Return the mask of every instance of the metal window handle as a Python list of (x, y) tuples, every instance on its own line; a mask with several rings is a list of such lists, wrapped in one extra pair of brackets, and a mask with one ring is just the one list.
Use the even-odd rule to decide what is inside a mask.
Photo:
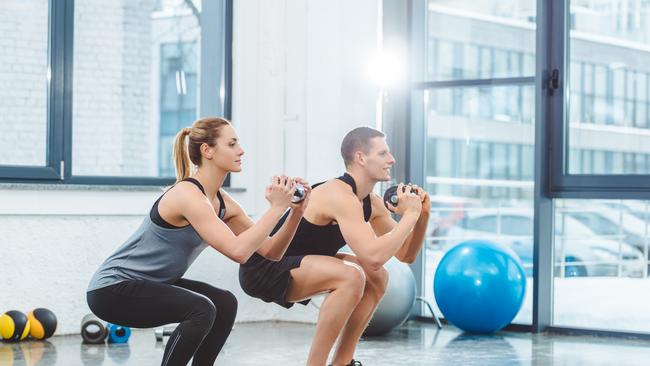
[(549, 95), (553, 95), (555, 90), (559, 89), (559, 70), (557, 69), (552, 69), (550, 77), (548, 82), (549, 94)]

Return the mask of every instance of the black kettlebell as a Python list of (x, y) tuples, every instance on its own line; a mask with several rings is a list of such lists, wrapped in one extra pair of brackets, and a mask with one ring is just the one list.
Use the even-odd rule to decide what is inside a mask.
[[(385, 192), (383, 197), (385, 206), (389, 209), (388, 204), (390, 204), (394, 207), (396, 207), (398, 203), (397, 188), (399, 187), (396, 185), (389, 187)], [(403, 193), (405, 191), (404, 187), (403, 189)]]
[[(398, 187), (399, 186), (395, 185), (390, 187), (385, 191), (384, 196), (384, 203), (387, 208), (388, 208), (387, 202), (391, 204), (394, 208), (398, 205), (398, 201), (397, 190)], [(403, 194), (404, 192), (405, 194), (407, 185), (403, 185), (402, 190)], [(415, 194), (418, 190), (412, 190)]]
[(291, 202), (295, 204), (301, 202), (305, 197), (305, 191), (304, 187), (300, 184), (296, 184), (296, 188), (293, 195)]

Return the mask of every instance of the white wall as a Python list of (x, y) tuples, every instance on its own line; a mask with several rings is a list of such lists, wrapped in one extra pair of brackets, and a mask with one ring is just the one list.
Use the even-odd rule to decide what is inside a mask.
[[(306, 1), (298, 0), (235, 1), (233, 120), (239, 132), (245, 151), (243, 172), (233, 177), (233, 186), (247, 187), (248, 193), (244, 199), (245, 206), (257, 214), (267, 206), (262, 194), (264, 185), (273, 174), (283, 173), (302, 176), (314, 183), (339, 175), (344, 169), (339, 151), (341, 139), (348, 130), (358, 125), (375, 123), (375, 87), (366, 79), (364, 67), (377, 42), (378, 0), (353, 1), (333, 0)], [(297, 305), (290, 312), (273, 305), (274, 313), (277, 319), (315, 320), (313, 308)]]
[[(375, 124), (375, 88), (365, 79), (364, 64), (377, 42), (378, 0), (322, 0), (305, 2), (301, 0), (234, 1), (233, 118), (245, 149), (244, 172), (232, 176), (232, 186), (247, 189), (232, 194), (252, 216), (257, 216), (267, 207), (263, 195), (263, 187), (271, 175), (284, 172), (293, 175), (301, 175), (314, 182), (338, 175), (344, 170), (338, 151), (340, 140), (347, 130), (360, 124)], [(161, 190), (157, 189), (124, 189), (93, 187), (54, 188), (37, 186), (0, 185), (0, 254), (2, 258), (0, 284), (0, 312), (12, 309), (28, 311), (36, 307), (49, 307), (59, 318), (58, 334), (77, 333), (81, 317), (89, 311), (85, 302), (85, 287), (95, 269), (139, 224)], [(292, 311), (248, 297), (239, 289), (237, 266), (215, 251), (207, 249), (187, 273), (187, 277), (208, 282), (234, 292), (240, 301), (238, 321), (275, 320), (315, 321), (316, 308), (298, 305)]]

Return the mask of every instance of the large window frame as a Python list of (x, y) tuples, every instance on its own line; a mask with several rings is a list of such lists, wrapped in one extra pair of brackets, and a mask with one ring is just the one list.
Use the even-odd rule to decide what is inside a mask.
[[(424, 187), (426, 180), (423, 168), (427, 163), (423, 152), (426, 146), (426, 136), (423, 92), (433, 90), (442, 90), (456, 88), (515, 86), (533, 86), (537, 89), (540, 80), (537, 76), (497, 77), (485, 77), (481, 74), (476, 78), (435, 81), (427, 80), (428, 76), (424, 63), (428, 40), (424, 32), (427, 22), (427, 0), (411, 0), (407, 2), (399, 0), (383, 0), (383, 30), (384, 46), (390, 45), (396, 39), (409, 39), (411, 47), (409, 49), (409, 72), (406, 85), (397, 85), (385, 93), (391, 96), (382, 100), (382, 125), (388, 136), (392, 152), (398, 162), (404, 162), (393, 167), (393, 177), (398, 181), (409, 181)], [(420, 298), (424, 298), (425, 268), (425, 256), (423, 250), (411, 267), (417, 282), (417, 291)], [(413, 312), (420, 320), (430, 316), (428, 309), (422, 302), (416, 302)], [(522, 326), (526, 328), (536, 327), (535, 312), (537, 312), (534, 305), (532, 327)], [(536, 146), (538, 131), (540, 123), (535, 122)], [(522, 69), (526, 60), (523, 56), (521, 61)], [(535, 121), (539, 121), (539, 116), (535, 115)], [(537, 67), (532, 71), (538, 73)], [(539, 189), (535, 183), (535, 191)], [(539, 52), (538, 45), (535, 52)], [(551, 260), (549, 267), (553, 265)]]
[[(73, 125), (72, 116), (73, 82), (74, 0), (49, 0), (48, 39), (48, 61), (49, 79), (47, 83), (48, 101), (47, 99), (46, 157), (44, 166), (26, 166), (0, 165), (0, 183), (76, 184), (99, 185), (129, 185), (158, 186), (169, 185), (175, 181), (172, 177), (106, 176), (72, 175), (72, 133)], [(205, 16), (212, 20), (201, 22), (201, 34), (200, 89), (199, 115), (220, 115), (230, 119), (232, 100), (232, 56), (233, 0), (203, 1), (201, 17)], [(225, 86), (223, 104), (213, 102), (220, 99), (221, 85)], [(229, 187), (229, 178), (224, 184)]]
[(536, 268), (534, 301), (536, 312), (533, 317), (536, 321), (533, 331), (549, 331), (594, 334), (613, 336), (632, 336), (650, 339), (650, 333), (627, 332), (560, 327), (553, 325), (553, 269), (554, 247), (553, 241), (554, 225), (554, 199), (648, 199), (650, 195), (650, 174), (578, 174), (569, 172), (569, 131), (567, 122), (569, 118), (570, 64), (570, 31), (569, 0), (560, 0), (549, 2), (538, 0), (538, 30), (538, 53), (545, 56), (537, 60), (538, 79), (536, 113), (541, 122), (538, 127), (539, 135), (536, 139), (536, 185), (540, 185), (536, 191), (534, 264)]
[(568, 91), (570, 86), (570, 51), (569, 0), (559, 0), (545, 4), (545, 11), (552, 18), (544, 21), (549, 24), (547, 39), (553, 39), (545, 47), (547, 57), (543, 61), (541, 70), (544, 74), (545, 84), (541, 95), (543, 104), (548, 106), (548, 113), (545, 120), (550, 138), (548, 142), (547, 158), (549, 163), (549, 169), (548, 176), (549, 180), (548, 197), (555, 198), (605, 199), (650, 199), (650, 174), (581, 174), (569, 172), (569, 130), (567, 126), (569, 107)]
[[(410, 39), (411, 84), (405, 87), (409, 91), (476, 85), (498, 85), (518, 83), (535, 83), (534, 190), (534, 206), (533, 289), (533, 316), (531, 326), (516, 326), (515, 329), (537, 332), (550, 331), (564, 333), (650, 338), (650, 334), (554, 326), (553, 318), (554, 280), (554, 199), (648, 199), (650, 195), (650, 175), (630, 174), (569, 174), (567, 161), (569, 148), (566, 123), (569, 111), (569, 60), (570, 32), (569, 0), (546, 1), (536, 0), (536, 39), (535, 78), (478, 79), (431, 82), (422, 81), (425, 76), (417, 74), (423, 67), (425, 43), (426, 0), (409, 0), (409, 4), (401, 14), (383, 12), (393, 17), (404, 17), (408, 26), (402, 27), (402, 37)], [(406, 158), (407, 166), (399, 178), (420, 183), (424, 181), (424, 162), (422, 153), (426, 145), (421, 136), (425, 135), (420, 94), (413, 94), (414, 100), (384, 102), (384, 106), (392, 111), (400, 109), (394, 103), (405, 103), (404, 113), (384, 118), (384, 124), (389, 132), (403, 121), (408, 121), (406, 138), (391, 141), (395, 151), (407, 150), (404, 155), (397, 158)], [(421, 255), (412, 267), (418, 282), (418, 292), (422, 293), (424, 282), (425, 257)], [(430, 316), (425, 308), (418, 306), (414, 311), (421, 319)], [(396, 0), (384, 0), (384, 5), (395, 6)], [(626, 158), (612, 155), (603, 159)], [(645, 101), (649, 100), (646, 90)]]

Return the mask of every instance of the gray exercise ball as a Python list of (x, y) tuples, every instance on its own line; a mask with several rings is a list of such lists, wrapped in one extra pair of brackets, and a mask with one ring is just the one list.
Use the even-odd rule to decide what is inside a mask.
[(384, 335), (405, 322), (409, 315), (416, 298), (416, 286), (414, 276), (408, 264), (401, 262), (393, 257), (384, 266), (389, 275), (389, 280), (386, 292), (364, 333), (367, 336), (375, 336)]

